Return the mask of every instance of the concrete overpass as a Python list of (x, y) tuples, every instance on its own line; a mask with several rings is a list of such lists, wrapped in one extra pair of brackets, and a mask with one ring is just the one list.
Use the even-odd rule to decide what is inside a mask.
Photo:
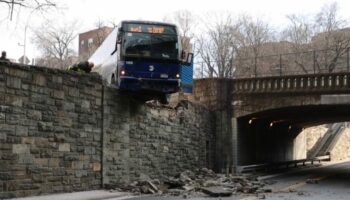
[(328, 123), (350, 121), (350, 73), (344, 72), (342, 73), (316, 74), (281, 76), (237, 79), (203, 79), (196, 82), (195, 96), (200, 101), (216, 112), (216, 133), (217, 147), (216, 157), (217, 161), (216, 169), (223, 171), (240, 165), (291, 160), (295, 159), (300, 149), (298, 145), (298, 135), (306, 127)]

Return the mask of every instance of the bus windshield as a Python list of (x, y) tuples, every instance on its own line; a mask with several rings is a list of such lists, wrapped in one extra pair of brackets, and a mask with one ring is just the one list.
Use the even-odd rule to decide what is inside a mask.
[(130, 57), (138, 57), (156, 59), (162, 59), (177, 60), (179, 52), (178, 49), (178, 42), (177, 35), (165, 34), (154, 33), (134, 32), (126, 32), (124, 39), (124, 52), (125, 56)]

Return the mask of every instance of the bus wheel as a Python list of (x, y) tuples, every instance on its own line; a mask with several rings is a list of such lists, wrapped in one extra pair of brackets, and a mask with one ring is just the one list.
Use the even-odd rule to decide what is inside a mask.
[(111, 79), (111, 85), (115, 85), (116, 83), (115, 76), (116, 75), (112, 74)]
[(162, 104), (168, 104), (169, 102), (169, 95), (165, 94), (161, 94), (159, 97), (159, 102)]

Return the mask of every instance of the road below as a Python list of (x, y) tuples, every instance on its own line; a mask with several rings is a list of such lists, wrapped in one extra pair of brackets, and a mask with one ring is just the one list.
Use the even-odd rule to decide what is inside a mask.
[[(253, 200), (263, 198), (273, 200), (319, 200), (350, 199), (350, 161), (346, 162), (313, 168), (296, 170), (275, 176), (276, 177), (265, 179), (276, 183), (266, 186), (272, 189), (273, 193), (268, 193), (261, 195), (236, 195), (226, 198), (199, 198), (191, 197), (186, 199), (199, 200), (217, 199), (248, 200)], [(184, 199), (184, 197), (156, 197), (153, 196), (149, 197), (137, 197), (131, 199), (133, 200), (166, 200)]]
[(136, 197), (131, 194), (116, 192), (111, 192), (104, 190), (80, 192), (31, 197), (22, 198), (18, 198), (18, 200), (70, 200), (141, 200), (180, 200), (184, 198), (194, 200), (209, 200), (213, 199), (232, 200), (254, 200), (258, 199), (281, 200), (339, 200), (343, 199), (346, 200), (350, 199), (350, 161), (323, 166), (308, 168), (292, 169), (294, 170), (277, 175), (271, 175), (259, 178), (274, 184), (264, 186), (267, 188), (272, 189), (272, 192), (258, 195), (254, 194), (240, 194), (225, 198), (215, 198), (187, 196), (180, 196), (176, 197), (166, 196), (142, 196)]
[(269, 179), (277, 182), (270, 186), (274, 192), (270, 194), (266, 194), (266, 199), (292, 199), (301, 199), (314, 200), (325, 199), (329, 200), (340, 199), (349, 199), (350, 191), (350, 163), (348, 160), (347, 162), (326, 166), (295, 171), (295, 172), (283, 174), (274, 178)]

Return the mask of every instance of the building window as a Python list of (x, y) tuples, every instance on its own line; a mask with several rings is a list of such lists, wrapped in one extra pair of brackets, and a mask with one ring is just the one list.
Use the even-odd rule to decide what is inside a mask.
[(89, 38), (88, 41), (88, 46), (92, 46), (93, 42), (93, 38)]
[(81, 42), (81, 46), (84, 46), (85, 42), (83, 39)]

